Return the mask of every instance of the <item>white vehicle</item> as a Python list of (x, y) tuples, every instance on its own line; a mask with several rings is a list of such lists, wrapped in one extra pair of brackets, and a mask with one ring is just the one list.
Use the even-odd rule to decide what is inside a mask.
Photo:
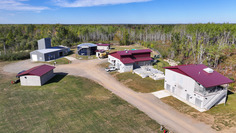
[(106, 72), (109, 72), (117, 70), (116, 69), (113, 65), (112, 67), (106, 68), (105, 69)]

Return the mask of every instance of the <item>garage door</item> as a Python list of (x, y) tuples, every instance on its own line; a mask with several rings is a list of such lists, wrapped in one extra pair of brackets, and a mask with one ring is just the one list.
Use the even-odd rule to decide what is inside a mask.
[(37, 59), (37, 55), (36, 54), (32, 54), (32, 61), (39, 61)]

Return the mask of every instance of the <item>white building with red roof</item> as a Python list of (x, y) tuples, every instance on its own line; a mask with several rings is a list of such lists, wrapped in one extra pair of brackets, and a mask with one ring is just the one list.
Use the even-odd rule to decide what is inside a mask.
[(186, 103), (190, 105), (200, 111), (205, 111), (218, 104), (224, 103), (226, 102), (227, 94), (228, 89), (227, 91), (228, 84), (233, 82), (233, 81), (224, 76), (208, 67), (202, 64), (196, 64), (198, 65), (193, 64), (195, 65), (184, 65), (165, 67), (165, 83), (164, 88), (170, 92), (173, 96)]
[(24, 86), (41, 86), (51, 79), (53, 76), (54, 78), (54, 74), (53, 70), (55, 67), (48, 65), (44, 65), (46, 64), (38, 66), (37, 66), (30, 69), (22, 72), (15, 76), (20, 78), (21, 85)]
[(110, 48), (110, 44), (103, 44), (99, 43), (98, 45), (97, 43), (97, 50), (109, 50)]
[(110, 50), (110, 45), (112, 44), (106, 44), (98, 43), (100, 44), (95, 44), (97, 45), (96, 56), (97, 57), (99, 57), (101, 53), (103, 53), (109, 50)]
[(139, 68), (141, 66), (150, 65), (152, 60), (152, 58), (150, 56), (152, 51), (149, 49), (143, 49), (141, 50), (133, 50), (117, 51), (109, 54), (108, 57), (108, 62), (112, 64), (111, 65), (115, 66), (115, 67), (118, 71), (122, 73), (123, 72), (129, 72), (136, 68)]

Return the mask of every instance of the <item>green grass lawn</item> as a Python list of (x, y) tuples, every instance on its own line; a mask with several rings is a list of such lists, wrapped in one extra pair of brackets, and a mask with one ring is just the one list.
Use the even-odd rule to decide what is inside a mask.
[(165, 61), (161, 58), (159, 58), (157, 62), (153, 67), (163, 72), (165, 72), (165, 69), (162, 67), (165, 67), (170, 66), (168, 62)]
[(9, 132), (87, 132), (152, 132), (159, 132), (160, 125), (143, 113), (134, 107), (94, 82), (85, 78), (70, 76), (57, 75), (45, 85), (40, 87), (25, 87), (18, 84), (11, 85), (9, 81), (15, 79), (12, 77), (0, 76), (0, 132), (4, 133)]
[(175, 98), (170, 96), (170, 97), (163, 98), (161, 99), (163, 102), (168, 104), (180, 112), (189, 115), (195, 119), (211, 125), (212, 128), (218, 131), (222, 131), (222, 130), (231, 128), (236, 126), (236, 94), (230, 94), (232, 95), (228, 95), (228, 99), (226, 105), (223, 104), (219, 105), (216, 106), (207, 111), (202, 113), (198, 111), (184, 103)]
[(136, 74), (132, 74), (131, 72), (121, 73), (116, 72), (114, 73), (115, 72), (111, 73), (116, 79), (125, 85), (133, 90), (138, 92), (147, 93), (156, 91), (164, 89), (164, 80), (156, 80), (156, 81), (148, 77), (149, 78), (143, 78)]
[(110, 54), (112, 52), (118, 51), (122, 51), (126, 49), (132, 50), (133, 49), (148, 49), (140, 45), (135, 44), (137, 45), (120, 46), (116, 45), (118, 46), (111, 46), (111, 48), (114, 48), (110, 50)]
[(54, 62), (54, 60), (49, 62), (49, 64), (54, 64), (55, 61), (57, 65), (58, 64), (70, 64), (70, 60), (69, 60), (66, 58), (58, 58), (60, 59), (56, 59)]

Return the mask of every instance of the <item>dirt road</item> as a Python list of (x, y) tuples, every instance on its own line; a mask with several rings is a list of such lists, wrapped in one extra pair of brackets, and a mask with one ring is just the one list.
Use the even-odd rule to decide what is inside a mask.
[[(86, 77), (95, 81), (123, 99), (125, 100), (145, 113), (150, 117), (155, 120), (159, 123), (164, 125), (171, 130), (175, 132), (184, 133), (201, 133), (205, 132), (210, 133), (215, 132), (210, 126), (203, 123), (195, 120), (176, 111), (169, 106), (165, 104), (151, 94), (147, 94), (139, 93), (133, 91), (122, 84), (115, 79), (101, 68), (97, 65), (107, 60), (100, 60), (88, 60), (84, 61), (78, 60), (72, 62), (72, 64), (62, 65), (57, 65), (55, 71), (58, 72), (65, 72), (71, 75)], [(32, 63), (28, 60), (22, 61), (16, 63), (10, 64), (4, 67), (3, 70), (7, 72), (16, 73), (24, 69), (26, 69), (39, 64)]]

